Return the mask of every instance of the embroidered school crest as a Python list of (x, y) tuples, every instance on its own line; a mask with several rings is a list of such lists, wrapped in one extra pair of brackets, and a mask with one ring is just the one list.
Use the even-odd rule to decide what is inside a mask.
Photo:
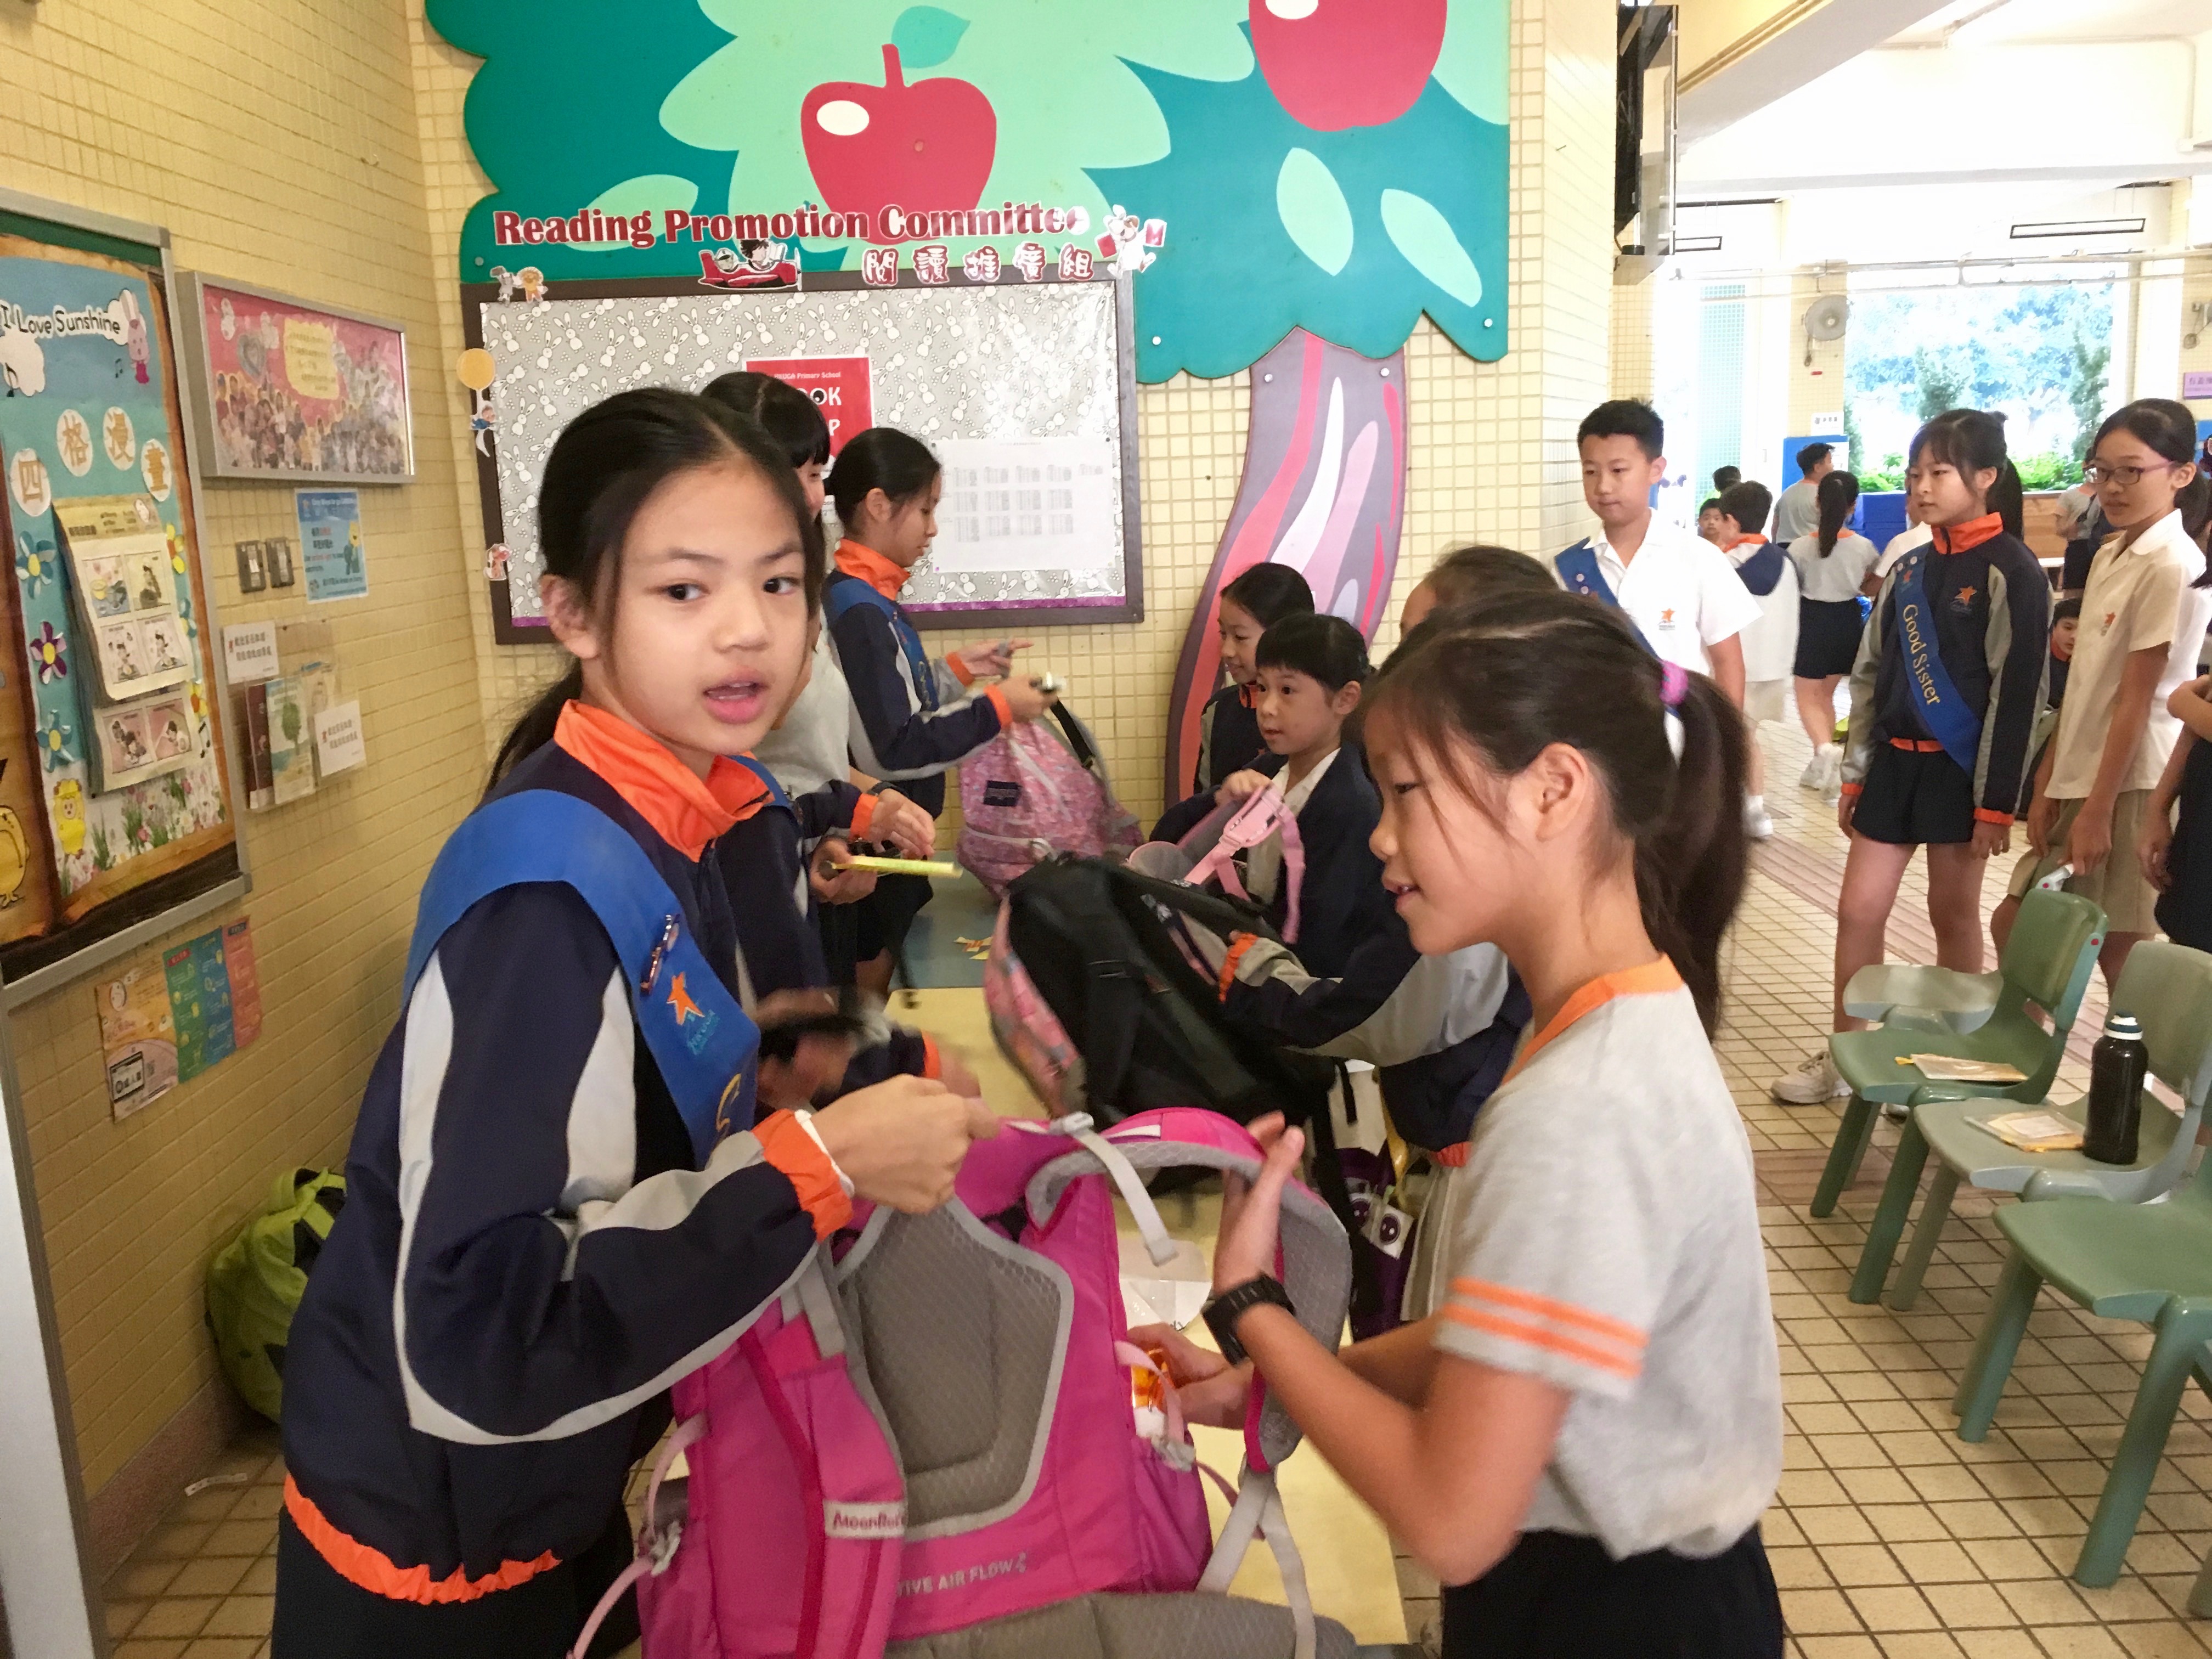
[(1662, 610), (1660, 619), (1660, 624), (1664, 627), (1670, 627), (1674, 625), (1675, 615), (1674, 610), (1670, 608)]
[(1953, 599), (1952, 605), (1954, 610), (1962, 612), (1970, 611), (1977, 590), (1972, 585), (1966, 585), (1958, 589)]
[(2117, 611), (2107, 611), (2102, 620), (2101, 633), (2108, 635), (2117, 618)]

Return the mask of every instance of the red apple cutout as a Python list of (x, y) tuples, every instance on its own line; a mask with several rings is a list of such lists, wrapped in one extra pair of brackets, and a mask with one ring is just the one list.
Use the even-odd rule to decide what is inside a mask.
[(878, 241), (894, 240), (882, 234), (882, 210), (893, 204), (909, 210), (966, 210), (975, 207), (983, 195), (995, 157), (996, 116), (989, 100), (977, 87), (955, 77), (935, 77), (907, 84), (896, 46), (883, 47), (886, 82), (882, 87), (851, 82), (823, 83), (805, 94), (800, 118), (806, 157), (826, 208), (838, 213), (869, 213)]
[(1329, 131), (1390, 123), (1407, 112), (1419, 98), (1439, 58), (1446, 28), (1448, 0), (1249, 0), (1251, 40), (1263, 75), (1283, 107), (1299, 123), (1315, 131)]

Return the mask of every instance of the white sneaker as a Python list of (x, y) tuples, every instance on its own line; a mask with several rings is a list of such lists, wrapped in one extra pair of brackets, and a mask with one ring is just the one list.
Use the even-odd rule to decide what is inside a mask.
[(1744, 826), (1747, 837), (1753, 842), (1762, 842), (1773, 837), (1775, 829), (1771, 817), (1765, 809), (1762, 798), (1751, 798), (1746, 801), (1744, 815)]
[(1823, 745), (1815, 750), (1798, 781), (1798, 787), (1811, 790), (1821, 788), (1826, 774), (1827, 757), (1832, 745)]
[(1847, 1098), (1850, 1091), (1833, 1065), (1826, 1046), (1808, 1056), (1797, 1069), (1771, 1085), (1771, 1094), (1779, 1103), (1812, 1106), (1831, 1099)]

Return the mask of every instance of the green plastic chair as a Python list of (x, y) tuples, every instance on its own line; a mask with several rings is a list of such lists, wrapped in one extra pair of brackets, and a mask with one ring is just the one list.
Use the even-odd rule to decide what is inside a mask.
[[(1888, 1006), (1863, 995), (1874, 974), (1891, 975), (1891, 969), (1868, 969), (1845, 988), (1846, 1008), (1884, 1021), (1880, 1029), (1834, 1034), (1830, 1040), (1832, 1061), (1852, 1091), (1809, 1211), (1814, 1217), (1826, 1217), (1858, 1173), (1881, 1106), (1977, 1097), (1974, 1085), (1928, 1081), (1914, 1068), (1899, 1064), (1901, 1055), (1939, 1050), (1949, 1055), (2008, 1063), (2027, 1074), (2025, 1080), (1996, 1091), (2010, 1102), (2043, 1101), (2057, 1071), (2104, 940), (2106, 917), (2099, 907), (2077, 895), (2037, 890), (2025, 898), (1997, 969), (2002, 989), (1990, 1012), (1964, 1032), (1936, 1012)], [(2052, 1028), (2047, 1031), (2029, 1011), (2031, 1004), (2049, 1014)], [(1970, 984), (1977, 976), (1957, 975), (1954, 980)], [(1922, 969), (1923, 977), (1944, 972)]]
[(2212, 1176), (2200, 1171), (2160, 1205), (2131, 1205), (2070, 1196), (2004, 1206), (1996, 1217), (2013, 1247), (1954, 1404), (1961, 1439), (1979, 1443), (1988, 1432), (2040, 1288), (2046, 1282), (2099, 1317), (2137, 1321), (2152, 1326), (2155, 1336), (2122, 1438), (2072, 1576), (2090, 1588), (2115, 1583), (2157, 1468), (2185, 1389), (2192, 1376), (2212, 1395), (2212, 1358), (2205, 1350), (2212, 1334)]
[[(2113, 1007), (2136, 1014), (2142, 1024), (2152, 1075), (2179, 1093), (2185, 1109), (2179, 1117), (2146, 1098), (2136, 1160), (2126, 1167), (2101, 1164), (2076, 1151), (2030, 1154), (2009, 1146), (1972, 1121), (2011, 1109), (2009, 1101), (1987, 1097), (1917, 1105), (1906, 1124), (1850, 1292), (1854, 1303), (1873, 1303), (1879, 1297), (1929, 1152), (1939, 1160), (1910, 1247), (1886, 1304), (1899, 1312), (1913, 1307), (1959, 1184), (2042, 1198), (2069, 1194), (2139, 1204), (2171, 1190), (2184, 1176), (2212, 1081), (2212, 955), (2169, 943), (2148, 940), (2133, 950), (2112, 998)], [(2069, 1109), (2075, 1121), (2086, 1121), (2086, 1097)]]

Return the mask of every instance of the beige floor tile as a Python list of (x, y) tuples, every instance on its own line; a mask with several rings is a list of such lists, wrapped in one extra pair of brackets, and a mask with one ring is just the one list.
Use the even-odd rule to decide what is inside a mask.
[(1855, 1632), (1863, 1629), (1860, 1621), (1843, 1592), (1832, 1589), (1804, 1589), (1780, 1593), (1786, 1628), (1801, 1637), (1834, 1632)]
[(1920, 1590), (1908, 1584), (1849, 1589), (1846, 1594), (1853, 1607), (1869, 1630), (1879, 1632), (1921, 1631), (1937, 1628), (1942, 1623)]
[(1837, 1545), (1822, 1547), (1819, 1553), (1835, 1584), (1847, 1588), (1905, 1583), (1907, 1577), (1888, 1549), (1881, 1545)]
[(1962, 1651), (1955, 1638), (1947, 1631), (1905, 1633), (1884, 1633), (1877, 1639), (1885, 1659), (1961, 1659)]

